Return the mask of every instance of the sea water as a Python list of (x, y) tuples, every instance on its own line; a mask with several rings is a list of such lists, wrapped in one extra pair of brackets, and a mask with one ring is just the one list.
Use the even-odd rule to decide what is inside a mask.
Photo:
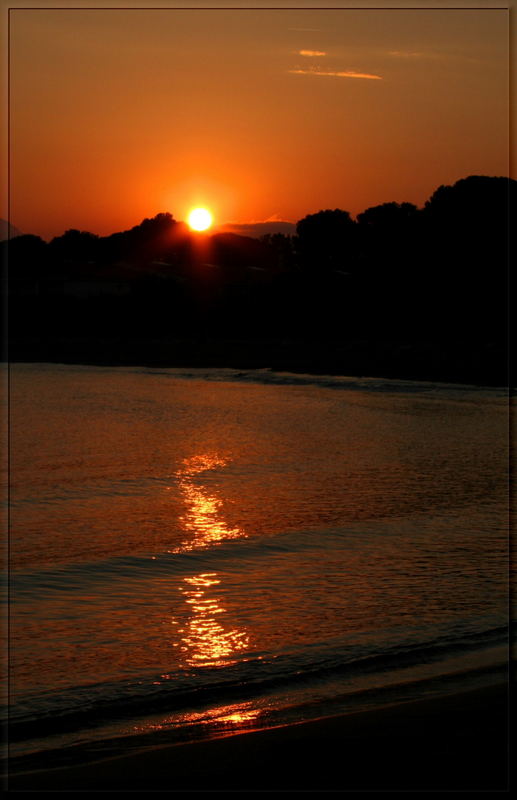
[(508, 397), (501, 389), (389, 380), (306, 376), (256, 371), (113, 368), (18, 363), (10, 367), (9, 707), (11, 756), (52, 764), (154, 743), (213, 736), (325, 716), (494, 683), (506, 674), (508, 627)]

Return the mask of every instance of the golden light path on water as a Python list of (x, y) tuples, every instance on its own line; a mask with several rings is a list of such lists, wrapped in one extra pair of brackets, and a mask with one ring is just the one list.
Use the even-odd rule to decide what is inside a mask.
[[(221, 597), (221, 580), (217, 572), (204, 572), (184, 578), (180, 590), (189, 611), (188, 620), (172, 618), (170, 622), (177, 629), (172, 646), (178, 648), (181, 654), (179, 661), (184, 668), (216, 667), (223, 668), (236, 663), (235, 655), (249, 648), (251, 639), (245, 629), (224, 625), (224, 616), (227, 612)], [(188, 537), (175, 552), (190, 551), (200, 547), (208, 547), (228, 539), (246, 538), (247, 534), (240, 528), (228, 526), (222, 514), (223, 500), (210, 493), (196, 482), (201, 474), (210, 470), (227, 466), (228, 460), (213, 454), (206, 454), (186, 459), (175, 474), (186, 508), (185, 513), (178, 518)], [(177, 725), (211, 723), (226, 730), (246, 725), (262, 713), (261, 709), (253, 708), (249, 701), (197, 711), (171, 715), (157, 722), (151, 722), (132, 728), (138, 732), (157, 732)]]
[(246, 538), (247, 534), (238, 527), (230, 528), (222, 515), (222, 500), (194, 482), (197, 476), (212, 469), (225, 467), (229, 461), (216, 455), (207, 454), (186, 459), (175, 475), (186, 506), (186, 513), (180, 516), (179, 521), (189, 538), (182, 542), (178, 551), (182, 552), (209, 546), (224, 540), (236, 538)]
[(210, 592), (210, 587), (220, 584), (215, 573), (206, 573), (185, 578), (186, 587), (182, 592), (192, 612), (192, 616), (188, 622), (183, 636), (181, 649), (185, 654), (186, 663), (191, 666), (226, 666), (236, 663), (232, 655), (249, 648), (249, 637), (245, 631), (234, 628), (226, 629), (217, 616), (225, 613), (225, 609), (219, 597)]
[(187, 712), (169, 716), (157, 723), (150, 723), (133, 727), (133, 731), (147, 733), (166, 729), (173, 725), (198, 724), (214, 722), (225, 731), (240, 727), (255, 720), (259, 715), (263, 713), (261, 709), (253, 708), (250, 700), (238, 703), (222, 706), (198, 712)]
[[(216, 572), (193, 575), (185, 578), (181, 590), (191, 615), (186, 625), (177, 631), (183, 635), (175, 645), (180, 647), (185, 665), (192, 667), (221, 667), (236, 663), (233, 655), (241, 652), (249, 647), (249, 636), (245, 630), (225, 626), (222, 616), (227, 612), (220, 595), (221, 581)], [(228, 539), (243, 538), (247, 535), (241, 528), (228, 526), (222, 514), (222, 500), (209, 492), (197, 483), (198, 476), (208, 471), (226, 466), (229, 461), (214, 454), (206, 454), (186, 459), (176, 474), (178, 484), (186, 506), (186, 512), (178, 519), (189, 537), (181, 546), (182, 552), (212, 545)], [(178, 620), (172, 620), (172, 625), (179, 625)]]

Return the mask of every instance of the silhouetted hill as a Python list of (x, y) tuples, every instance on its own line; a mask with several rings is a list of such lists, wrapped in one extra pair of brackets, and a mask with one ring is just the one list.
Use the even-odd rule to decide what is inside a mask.
[(473, 175), (450, 186), (440, 186), (420, 210), (410, 203), (386, 203), (365, 210), (354, 220), (345, 209), (327, 209), (299, 220), (295, 235), (269, 234), (258, 239), (233, 233), (196, 234), (165, 212), (124, 231), (101, 237), (86, 231), (70, 230), (48, 243), (36, 236), (22, 235), (0, 245), (4, 255), (8, 253), (10, 296), (10, 358), (131, 363), (208, 364), (234, 366), (265, 366), (323, 372), (440, 379), (505, 384), (507, 380), (508, 298), (508, 245), (517, 181)]
[(260, 238), (267, 235), (282, 234), (288, 236), (294, 235), (296, 231), (296, 224), (286, 221), (271, 221), (269, 222), (241, 223), (229, 223), (219, 227), (218, 231), (223, 233), (227, 232), (249, 237), (254, 238)]
[(271, 250), (265, 242), (257, 239), (232, 233), (221, 233), (211, 236), (211, 246), (215, 263), (222, 267), (234, 267), (247, 268), (251, 267), (267, 269), (272, 267), (272, 257)]

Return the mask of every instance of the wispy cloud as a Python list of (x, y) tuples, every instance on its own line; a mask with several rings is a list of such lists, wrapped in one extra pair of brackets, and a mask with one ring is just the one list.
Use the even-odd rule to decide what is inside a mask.
[(389, 51), (387, 55), (394, 58), (403, 59), (420, 59), (433, 60), (449, 58), (453, 55), (458, 58), (459, 53), (454, 53), (454, 54), (436, 50), (418, 51), (394, 50), (396, 51)]
[(327, 56), (326, 52), (322, 51), (312, 50), (301, 50), (297, 52), (299, 53), (299, 55), (307, 57), (312, 57)]
[(389, 56), (401, 58), (417, 58), (426, 57), (426, 54), (420, 51), (391, 51), (387, 53)]
[(292, 74), (299, 74), (317, 76), (324, 76), (344, 78), (368, 79), (371, 80), (382, 80), (382, 77), (377, 75), (352, 71), (330, 71), (315, 69), (293, 69), (288, 71)]
[(389, 51), (384, 54), (397, 59), (416, 59), (447, 62), (445, 61), (458, 61), (468, 63), (482, 63), (478, 57), (473, 57), (465, 52), (455, 49), (453, 52), (451, 49), (443, 48), (438, 50), (411, 51), (399, 50)]

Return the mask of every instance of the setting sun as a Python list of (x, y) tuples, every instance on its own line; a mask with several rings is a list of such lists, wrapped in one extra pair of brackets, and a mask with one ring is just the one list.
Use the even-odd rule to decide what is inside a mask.
[(207, 209), (201, 208), (196, 208), (190, 212), (188, 219), (189, 226), (194, 230), (199, 231), (207, 230), (212, 225), (212, 214)]

